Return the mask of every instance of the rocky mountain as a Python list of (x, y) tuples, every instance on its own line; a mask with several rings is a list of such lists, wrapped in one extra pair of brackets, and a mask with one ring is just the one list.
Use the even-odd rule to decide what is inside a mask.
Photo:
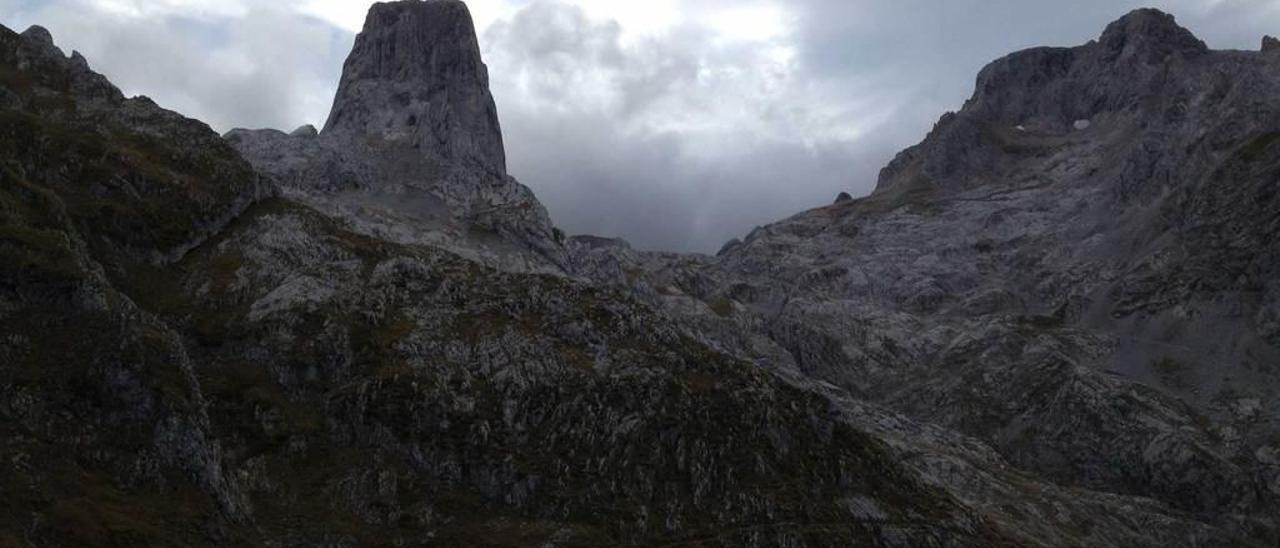
[(531, 191), (506, 174), (504, 149), (494, 101), (488, 89), (487, 69), (482, 61), (472, 20), (464, 3), (448, 1), (375, 3), (346, 63), (328, 122), (321, 132), (307, 125), (288, 134), (275, 130), (232, 130), (225, 138), (262, 173), (274, 179), (292, 199), (342, 218), (357, 230), (402, 243), (428, 243), (504, 269), (559, 272), (564, 261), (558, 235), (544, 208)]
[(352, 140), (408, 141), (415, 150), (443, 161), (471, 164), (498, 173), (505, 173), (505, 155), (495, 103), (489, 91), (487, 69), (481, 59), (474, 27), (465, 4), (449, 3), (386, 3), (374, 5), (345, 65), (333, 108), (323, 131), (328, 135), (342, 135)]
[(1063, 485), (1155, 498), (1212, 520), (1262, 520), (1270, 531), (1280, 490), (1276, 315), (1280, 164), (1280, 59), (1272, 52), (1212, 51), (1165, 13), (1139, 9), (1109, 26), (1099, 40), (1074, 48), (1040, 48), (1019, 52), (992, 63), (978, 77), (975, 94), (959, 112), (946, 114), (923, 142), (899, 154), (881, 174), (877, 192), (860, 200), (838, 202), (759, 229), (713, 258), (677, 258), (652, 254), (587, 252), (595, 278), (626, 286), (686, 315), (732, 352), (820, 379), (915, 418), (959, 431), (987, 442), (1013, 464)]
[(619, 239), (559, 235), (532, 193), (505, 173), (500, 130), (467, 9), (454, 0), (375, 4), (350, 56), (325, 130), (236, 130), (223, 137), (144, 98), (126, 99), (76, 53), (66, 58), (45, 30), (0, 31), (0, 437), (0, 546), (168, 545), (699, 546), (1275, 546), (1280, 485), (1277, 385), (1276, 186), (1280, 177), (1280, 58), (1272, 52), (1213, 52), (1164, 13), (1131, 12), (1086, 46), (1018, 52), (984, 69), (973, 98), (884, 170), (878, 190), (762, 227), (713, 256), (637, 252)]

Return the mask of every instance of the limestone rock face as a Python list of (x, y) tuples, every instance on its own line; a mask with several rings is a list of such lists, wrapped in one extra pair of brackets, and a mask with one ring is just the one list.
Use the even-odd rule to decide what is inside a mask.
[(422, 154), (457, 163), (469, 164), (505, 174), (505, 156), (495, 103), (489, 91), (487, 69), (482, 61), (472, 20), (465, 4), (457, 0), (430, 0), (374, 4), (345, 64), (337, 95), (323, 131), (330, 136), (353, 140), (372, 140), (407, 143)]
[(1263, 37), (1261, 51), (1266, 52), (1280, 50), (1280, 40), (1272, 36), (1268, 35)]
[[(898, 193), (926, 188), (961, 189), (1001, 175), (1012, 147), (1035, 146), (1045, 139), (1061, 137), (1079, 126), (1092, 129), (1116, 120), (1133, 121), (1140, 115), (1150, 117), (1152, 125), (1185, 120), (1184, 114), (1199, 101), (1229, 91), (1218, 77), (1197, 81), (1221, 65), (1231, 65), (1233, 70), (1257, 71), (1261, 59), (1224, 52), (1211, 54), (1203, 42), (1177, 24), (1172, 16), (1146, 8), (1131, 13), (1108, 26), (1099, 40), (1074, 48), (1034, 48), (1011, 54), (986, 66), (978, 76), (975, 92), (960, 112), (944, 115), (924, 142), (901, 153), (881, 174), (876, 188), (880, 191), (899, 184)], [(1162, 101), (1140, 101), (1144, 97), (1158, 98)]]
[(501, 132), (471, 19), (465, 3), (455, 0), (407, 1), (374, 4), (348, 58), (329, 119), (318, 137), (305, 127), (288, 134), (275, 130), (232, 129), (224, 138), (261, 172), (267, 174), (296, 199), (341, 216), (360, 231), (401, 242), (437, 245), (502, 268), (562, 272), (563, 247), (543, 206), (530, 190), (506, 174)]
[[(1280, 71), (1271, 52), (1212, 51), (1165, 14), (1141, 9), (1110, 25), (1100, 40), (1072, 48), (1034, 48), (996, 60), (981, 71), (974, 94), (960, 111), (944, 115), (923, 142), (902, 152), (883, 170), (877, 191), (869, 197), (815, 209), (755, 230), (713, 258), (651, 254), (590, 252), (591, 275), (633, 288), (633, 294), (664, 307), (735, 355), (828, 382), (922, 420), (979, 437), (1020, 468), (1058, 482), (1118, 494), (1150, 496), (1221, 523), (1253, 523), (1253, 535), (1275, 540), (1280, 469), (1266, 459), (1278, 449), (1280, 403), (1280, 299)], [(1254, 402), (1274, 402), (1256, 416)]]
[[(1209, 546), (1238, 544), (1232, 532), (1176, 515), (1158, 503), (1069, 490), (1025, 478), (980, 443), (853, 400), (839, 390), (721, 352), (658, 310), (619, 291), (566, 278), (491, 268), (450, 248), (379, 235), (350, 215), (311, 195), (259, 196), (258, 175), (205, 125), (162, 110), (148, 100), (81, 96), (74, 85), (82, 63), (0, 27), (0, 88), (8, 98), (0, 110), (0, 430), (1, 543), (46, 546), (121, 545), (227, 546), (494, 545), (578, 546), (700, 544), (754, 547), (1031, 545), (1045, 537), (1091, 546), (1158, 546), (1181, 540)], [(602, 253), (630, 251), (624, 242), (576, 237), (568, 245)], [(282, 139), (288, 135), (249, 132), (243, 138)]]
[(1188, 30), (1178, 25), (1172, 15), (1150, 8), (1135, 10), (1108, 26), (1099, 40), (1101, 48), (1107, 57), (1116, 61), (1129, 57), (1134, 57), (1143, 62), (1162, 62), (1168, 55), (1194, 56), (1209, 52), (1207, 45)]
[(56, 47), (51, 34), (46, 28), (38, 25), (33, 25), (20, 35), (32, 44), (44, 48), (51, 48)]
[[(989, 67), (974, 99), (886, 169), (888, 182), (872, 196), (825, 206), (757, 229), (711, 256), (637, 251), (620, 239), (560, 235), (530, 191), (489, 164), (444, 145), (424, 151), (423, 134), (363, 120), (334, 131), (234, 130), (225, 138), (142, 97), (127, 99), (80, 56), (64, 57), (45, 32), (0, 32), (0, 501), (0, 545), (349, 546), (892, 546), (1277, 546), (1279, 289), (1280, 115), (1274, 57), (1256, 52), (1204, 52), (1160, 14), (1140, 11), (1109, 29), (1106, 44), (1018, 53)], [(359, 65), (412, 67), (397, 59), (469, 59), (387, 49), (403, 41), (438, 50), (449, 44), (398, 37), (400, 22), (458, 3), (411, 3), (373, 8), (371, 29), (399, 28)]]
[(289, 134), (292, 137), (314, 138), (319, 136), (318, 131), (314, 126), (307, 124), (299, 127)]

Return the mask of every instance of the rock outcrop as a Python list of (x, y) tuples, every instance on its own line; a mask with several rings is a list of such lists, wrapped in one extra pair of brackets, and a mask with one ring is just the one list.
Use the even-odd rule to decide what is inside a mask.
[[(876, 189), (883, 190), (900, 183), (897, 193), (923, 188), (967, 188), (979, 178), (1000, 178), (1009, 146), (990, 132), (1022, 128), (1016, 132), (1034, 135), (1062, 135), (1072, 129), (1085, 129), (1106, 123), (1113, 117), (1130, 117), (1136, 109), (1154, 110), (1140, 100), (1143, 96), (1160, 97), (1176, 102), (1161, 112), (1148, 113), (1164, 119), (1188, 107), (1191, 96), (1174, 97), (1175, 87), (1183, 88), (1175, 93), (1205, 92), (1204, 86), (1191, 91), (1187, 78), (1227, 58), (1232, 65), (1241, 62), (1224, 53), (1203, 59), (1210, 52), (1202, 41), (1175, 23), (1173, 17), (1153, 10), (1138, 10), (1109, 25), (1099, 40), (1077, 48), (1037, 48), (1012, 54), (985, 67), (978, 76), (975, 93), (960, 112), (943, 117), (922, 145), (905, 150), (882, 172)], [(1184, 75), (1170, 81), (1170, 70)], [(1010, 139), (1024, 137), (1015, 133)]]
[(299, 127), (289, 134), (291, 137), (304, 138), (315, 138), (319, 136), (318, 130), (312, 125), (308, 124)]
[(426, 0), (374, 4), (347, 60), (329, 119), (318, 137), (305, 126), (289, 135), (277, 130), (233, 130), (225, 136), (258, 170), (272, 177), (295, 199), (344, 218), (350, 226), (363, 233), (407, 243), (440, 246), (508, 270), (562, 271), (564, 252), (545, 209), (529, 189), (506, 174), (502, 138), (485, 66), (480, 57), (475, 33), (467, 7), (459, 0)]
[(1261, 51), (1266, 52), (1280, 50), (1280, 40), (1272, 36), (1268, 35), (1263, 37), (1262, 42)]
[(1218, 523), (1250, 523), (1252, 534), (1275, 539), (1280, 470), (1273, 463), (1280, 426), (1280, 379), (1272, 365), (1280, 358), (1276, 296), (1280, 291), (1280, 193), (1280, 74), (1270, 53), (1210, 50), (1166, 14), (1141, 9), (1108, 26), (1101, 39), (1075, 48), (1037, 48), (1012, 54), (982, 69), (973, 96), (959, 112), (944, 115), (924, 141), (900, 153), (884, 171), (874, 195), (810, 211), (754, 231), (713, 258), (593, 252), (591, 275), (664, 307), (735, 355), (826, 381), (920, 419), (983, 439), (1018, 467), (1061, 483), (1114, 493), (1154, 497)]
[(488, 76), (468, 9), (460, 0), (430, 0), (414, 2), (395, 2), (374, 4), (345, 64), (337, 95), (323, 133), (334, 138), (359, 142), (371, 140), (393, 143), (406, 143), (421, 154), (505, 174), (505, 156), (495, 104), (488, 87)]
[[(891, 164), (879, 191), (758, 228), (714, 257), (636, 251), (622, 240), (557, 234), (534, 197), (493, 163), (501, 147), (486, 90), (464, 6), (438, 0), (374, 6), (327, 128), (233, 132), (225, 138), (144, 98), (126, 99), (79, 56), (64, 57), (43, 29), (0, 33), (0, 488), (0, 545), (849, 546), (1275, 546), (1280, 475), (1277, 440), (1277, 264), (1280, 128), (1275, 58), (1255, 52), (1211, 52), (1161, 13), (1140, 10), (1108, 28), (1103, 40), (1079, 48), (1023, 51), (986, 68), (973, 100)], [(400, 92), (424, 82), (456, 86), (405, 110), (443, 123), (420, 130), (395, 111)]]
[[(0, 328), (1, 542), (19, 545), (507, 545), (570, 546), (682, 544), (752, 546), (964, 546), (1025, 545), (1045, 536), (1091, 545), (1152, 545), (1178, 539), (1229, 543), (1231, 533), (1171, 514), (1160, 504), (1071, 492), (1021, 478), (981, 445), (854, 401), (802, 378), (786, 376), (716, 350), (633, 297), (566, 278), (493, 269), (438, 247), (404, 244), (351, 230), (349, 217), (320, 211), (291, 196), (262, 197), (257, 175), (206, 127), (138, 99), (79, 94), (82, 82), (100, 82), (37, 35), (27, 39), (0, 28), (0, 71), (6, 103), (0, 110)], [(1010, 511), (1010, 499), (1043, 502), (1062, 523), (1047, 522), (1039, 510)], [(578, 238), (568, 244), (626, 251), (619, 242)], [(959, 492), (940, 475), (984, 486)]]

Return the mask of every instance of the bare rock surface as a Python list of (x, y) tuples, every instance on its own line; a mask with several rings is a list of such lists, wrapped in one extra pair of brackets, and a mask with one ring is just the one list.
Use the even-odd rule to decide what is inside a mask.
[(551, 272), (562, 271), (562, 250), (545, 209), (528, 188), (506, 174), (501, 131), (469, 12), (462, 2), (453, 0), (378, 3), (373, 6), (346, 62), (328, 122), (318, 135), (304, 127), (289, 134), (275, 130), (232, 130), (224, 138), (261, 172), (267, 174), (295, 199), (345, 218), (351, 228), (377, 236), (444, 247), (502, 268)]
[(823, 380), (918, 419), (981, 438), (1019, 468), (1064, 485), (1157, 498), (1182, 509), (1274, 539), (1278, 468), (1267, 460), (1280, 442), (1280, 338), (1276, 338), (1280, 223), (1280, 79), (1276, 57), (1256, 52), (1212, 51), (1163, 12), (1140, 9), (1109, 25), (1099, 40), (1075, 48), (1037, 48), (1008, 55), (982, 70), (973, 96), (959, 112), (945, 114), (925, 141), (900, 153), (881, 174), (877, 191), (869, 197), (819, 208), (757, 230), (711, 257), (572, 248), (573, 261), (588, 277), (623, 286), (681, 318), (724, 350), (775, 368)]
[(323, 131), (329, 136), (359, 142), (371, 139), (408, 144), (420, 153), (505, 174), (505, 156), (495, 103), (489, 91), (487, 69), (482, 61), (473, 24), (467, 7), (458, 0), (430, 0), (426, 1), (377, 3), (373, 6), (345, 64), (334, 105)]
[(532, 192), (504, 174), (497, 123), (466, 7), (452, 0), (375, 4), (348, 64), (326, 129), (234, 131), (225, 138), (144, 98), (126, 99), (77, 54), (66, 58), (43, 29), (0, 32), (0, 456), (0, 545), (887, 546), (1275, 546), (1280, 449), (1277, 445), (1277, 191), (1280, 155), (1276, 58), (1257, 52), (1214, 52), (1159, 11), (1134, 11), (1084, 47), (1020, 51), (984, 69), (973, 99), (885, 169), (878, 191), (759, 228), (714, 256), (640, 252), (619, 239), (558, 234)]

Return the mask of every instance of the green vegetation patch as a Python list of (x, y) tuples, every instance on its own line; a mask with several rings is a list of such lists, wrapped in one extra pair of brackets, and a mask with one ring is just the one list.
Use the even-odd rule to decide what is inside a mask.
[(1280, 132), (1269, 132), (1257, 137), (1245, 145), (1241, 148), (1239, 154), (1242, 159), (1247, 162), (1254, 162), (1260, 160), (1273, 144), (1280, 140)]
[(1155, 360), (1152, 364), (1152, 368), (1160, 380), (1167, 386), (1178, 389), (1183, 389), (1189, 386), (1189, 380), (1186, 376), (1190, 373), (1187, 365), (1179, 360), (1168, 356)]
[(722, 296), (712, 301), (708, 304), (712, 311), (721, 317), (731, 317), (734, 311), (734, 305), (730, 299)]

